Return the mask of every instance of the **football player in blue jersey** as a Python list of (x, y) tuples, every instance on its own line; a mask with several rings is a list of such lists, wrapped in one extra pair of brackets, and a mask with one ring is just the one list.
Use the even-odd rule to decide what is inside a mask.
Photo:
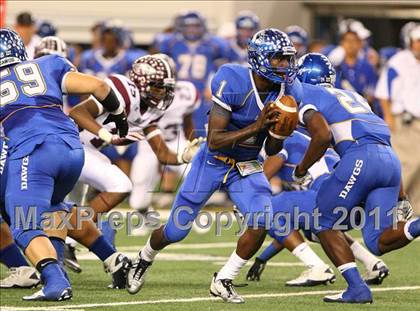
[(79, 66), (79, 70), (85, 73), (92, 74), (101, 78), (105, 78), (111, 74), (121, 74), (125, 75), (130, 69), (133, 62), (137, 58), (146, 54), (146, 52), (142, 50), (132, 50), (124, 48), (124, 41), (126, 34), (126, 30), (114, 21), (104, 23), (100, 28), (100, 39), (101, 46), (100, 48), (88, 50), (83, 52), (81, 58)]
[(229, 61), (234, 62), (245, 65), (248, 63), (248, 53), (247, 49), (248, 45), (248, 42), (252, 37), (260, 28), (260, 21), (257, 15), (250, 11), (241, 11), (236, 18), (235, 22), (236, 32), (236, 37), (230, 42), (231, 48), (230, 52)]
[(219, 69), (212, 81), (213, 106), (210, 113), (207, 143), (202, 145), (192, 162), (191, 169), (185, 178), (173, 204), (168, 223), (153, 232), (146, 245), (140, 252), (128, 274), (128, 291), (133, 294), (141, 289), (145, 281), (145, 276), (159, 251), (168, 245), (180, 241), (185, 238), (191, 229), (191, 225), (201, 209), (212, 194), (219, 190), (225, 190), (246, 218), (248, 229), (239, 239), (236, 251), (233, 252), (225, 266), (213, 276), (209, 293), (231, 303), (243, 303), (244, 299), (236, 292), (232, 282), (240, 270), (259, 248), (271, 223), (272, 216), (271, 201), (271, 188), (257, 159), (258, 155), (264, 144), (266, 154), (271, 155), (278, 153), (282, 146), (282, 138), (274, 138), (266, 128), (278, 121), (276, 111), (270, 103), (286, 94), (291, 95), (300, 102), (300, 83), (296, 79), (295, 55), (296, 51), (286, 34), (276, 29), (269, 28), (259, 31), (250, 41), (248, 49), (250, 68), (235, 64), (226, 64)]
[(211, 35), (207, 30), (206, 20), (199, 12), (193, 11), (187, 11), (179, 16), (178, 20), (177, 31), (164, 37), (159, 46), (159, 52), (166, 54), (173, 58), (176, 63), (177, 69), (178, 79), (190, 81), (194, 84), (198, 91), (202, 100), (200, 107), (194, 111), (193, 115), (196, 131), (196, 136), (201, 136), (205, 135), (204, 127), (207, 122), (207, 115), (210, 105), (208, 102), (209, 95), (208, 86), (208, 80), (210, 75), (215, 72), (220, 65), (228, 61), (230, 49), (228, 42), (221, 38)]
[[(310, 175), (304, 185), (296, 184), (292, 177), (293, 169), (302, 159), (310, 141), (310, 137), (295, 131), (292, 136), (285, 140), (282, 151), (277, 155), (267, 158), (264, 162), (264, 171), (269, 181), (274, 175), (281, 178), (284, 191), (277, 195), (273, 196), (272, 202), (273, 208), (273, 214), (282, 213), (278, 220), (284, 219), (287, 226), (277, 229), (270, 229), (269, 235), (275, 239), (256, 259), (247, 276), (247, 280), (259, 280), (259, 279), (267, 261), (285, 248), (302, 261), (308, 268), (297, 279), (286, 282), (286, 286), (313, 286), (335, 280), (335, 276), (329, 268), (310, 248), (294, 230), (301, 229), (309, 240), (317, 241), (316, 237), (312, 232), (315, 214), (314, 210), (316, 206), (316, 192), (322, 183), (331, 173), (339, 160), (338, 156), (332, 149), (328, 149), (325, 155), (309, 169)], [(356, 258), (364, 264), (367, 273), (365, 281), (369, 284), (381, 284), (384, 278), (389, 274), (389, 270), (382, 260), (377, 258), (366, 250), (359, 242), (353, 240), (350, 236), (346, 234), (347, 239)]]
[(316, 197), (316, 204), (321, 214), (316, 232), (324, 250), (348, 283), (348, 288), (340, 294), (324, 297), (325, 302), (356, 303), (368, 303), (373, 301), (371, 291), (358, 272), (353, 254), (341, 230), (354, 226), (349, 216), (351, 211), (364, 201), (364, 206), (360, 224), (365, 244), (371, 253), (381, 255), (404, 246), (420, 235), (420, 219), (416, 218), (406, 221), (397, 221), (396, 208), (399, 198), (403, 193), (401, 182), (401, 170), (400, 163), (390, 144), (390, 131), (385, 122), (372, 112), (366, 100), (357, 93), (333, 88), (335, 73), (329, 60), (324, 55), (312, 53), (301, 58), (298, 77), (302, 82), (303, 98), (299, 113), (300, 120), (306, 127), (312, 138), (304, 157), (296, 167), (293, 174), (295, 180), (299, 182), (305, 179), (309, 168), (320, 159), (331, 143), (341, 158), (333, 173), (322, 183)]
[[(0, 280), (0, 289), (11, 288), (30, 288), (39, 284), (40, 282), (39, 278), (36, 273), (36, 269), (30, 266), (20, 251), (13, 239), (10, 228), (5, 220), (8, 217), (5, 215), (4, 188), (6, 187), (1, 187), (0, 198), (0, 262), (6, 265), (9, 270), (9, 275), (3, 279)], [(0, 184), (6, 184), (6, 176), (4, 173), (6, 169), (7, 155), (7, 145), (4, 139), (0, 135)]]
[[(23, 42), (16, 33), (8, 29), (0, 29), (0, 35), (2, 43), (0, 47), (1, 89), (2, 87), (0, 119), (1, 134), (7, 142), (8, 150), (8, 160), (6, 173), (6, 183), (0, 183), (4, 193), (6, 212), (10, 219), (13, 237), (27, 257), (40, 273), (44, 287), (32, 296), (24, 297), (25, 300), (64, 300), (72, 298), (70, 283), (58, 263), (62, 258), (66, 229), (57, 228), (59, 221), (68, 211), (68, 206), (62, 202), (64, 198), (74, 185), (78, 178), (84, 161), (83, 151), (76, 126), (62, 111), (62, 93), (93, 94), (107, 110), (113, 112), (113, 119), (123, 136), (127, 134), (128, 128), (124, 108), (120, 106), (116, 95), (104, 81), (76, 72), (73, 66), (65, 59), (56, 55), (45, 56), (28, 62)], [(50, 213), (53, 224), (44, 230), (42, 218), (45, 213)]]

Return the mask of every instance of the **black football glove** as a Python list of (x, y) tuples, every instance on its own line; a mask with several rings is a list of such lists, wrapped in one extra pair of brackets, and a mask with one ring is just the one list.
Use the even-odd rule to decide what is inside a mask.
[(249, 270), (247, 274), (246, 279), (250, 281), (260, 281), (260, 279), (261, 275), (265, 268), (267, 262), (263, 261), (257, 257), (254, 263)]
[(114, 122), (116, 127), (118, 131), (119, 136), (122, 137), (126, 136), (128, 132), (129, 126), (128, 127), (127, 117), (124, 111), (121, 113), (116, 115), (112, 114), (109, 114), (109, 115), (105, 120), (103, 123), (104, 125), (109, 123)]

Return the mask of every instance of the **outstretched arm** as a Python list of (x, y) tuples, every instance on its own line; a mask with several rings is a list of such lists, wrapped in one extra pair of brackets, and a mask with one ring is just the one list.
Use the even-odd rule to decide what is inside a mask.
[(121, 137), (126, 135), (128, 131), (128, 127), (127, 120), (123, 104), (121, 104), (111, 87), (104, 81), (95, 77), (77, 72), (69, 72), (65, 77), (62, 83), (66, 93), (71, 94), (92, 94), (99, 102), (103, 107), (113, 115), (110, 121), (115, 122), (117, 128)]

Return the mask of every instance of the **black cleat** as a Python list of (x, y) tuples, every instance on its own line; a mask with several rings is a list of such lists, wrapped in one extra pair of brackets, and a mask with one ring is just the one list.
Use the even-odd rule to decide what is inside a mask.
[(65, 244), (64, 251), (64, 263), (68, 268), (74, 272), (79, 273), (83, 272), (82, 271), (80, 264), (78, 262), (75, 252), (76, 252), (76, 248), (68, 244)]

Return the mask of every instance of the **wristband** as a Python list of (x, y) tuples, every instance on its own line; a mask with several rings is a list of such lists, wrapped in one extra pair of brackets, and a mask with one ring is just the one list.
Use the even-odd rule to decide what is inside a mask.
[(151, 132), (146, 135), (146, 140), (150, 140), (152, 138), (161, 134), (162, 133), (160, 129), (159, 128), (155, 128), (157, 129), (151, 131)]
[(124, 106), (120, 104), (118, 98), (112, 88), (111, 87), (110, 91), (106, 97), (102, 100), (97, 99), (107, 111), (114, 115), (121, 114), (124, 110)]
[(276, 139), (283, 140), (284, 140), (289, 136), (283, 136), (276, 134), (269, 130), (268, 131), (270, 136), (271, 136)]
[(98, 132), (98, 137), (107, 143), (110, 144), (112, 140), (113, 136), (107, 129), (103, 128), (101, 128)]

